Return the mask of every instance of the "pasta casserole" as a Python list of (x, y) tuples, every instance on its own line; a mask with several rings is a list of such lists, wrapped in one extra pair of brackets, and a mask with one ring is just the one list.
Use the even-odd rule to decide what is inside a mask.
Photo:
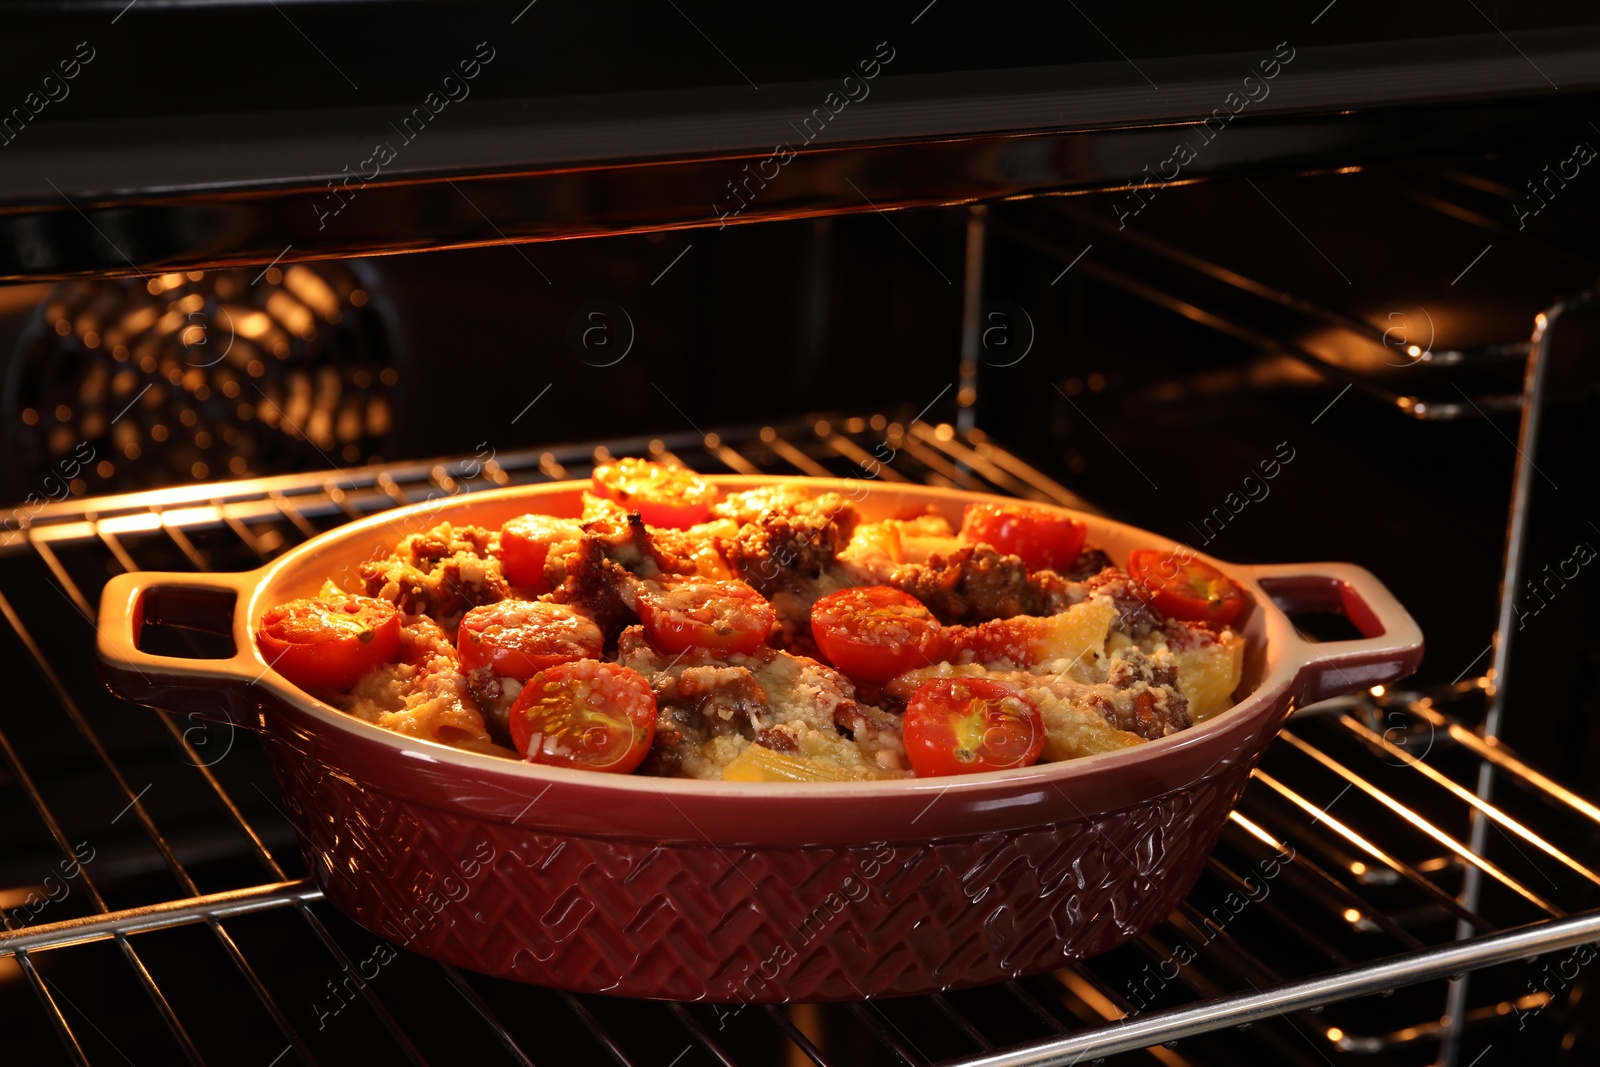
[(403, 537), (344, 582), (265, 612), (255, 633), (263, 655), (284, 677), (355, 717), (416, 738), (533, 762), (599, 771), (742, 781), (848, 781), (1002, 770), (1114, 751), (1176, 733), (1229, 707), (1241, 675), (1244, 640), (1230, 627), (1248, 600), (1225, 574), (1184, 552), (1138, 551), (1119, 563), (1085, 541), (1086, 525), (1062, 512), (1021, 504), (970, 504), (959, 527), (933, 511), (865, 521), (850, 498), (799, 479), (727, 493), (681, 467), (625, 458), (598, 468), (578, 516), (521, 515), (494, 529), (445, 523)]

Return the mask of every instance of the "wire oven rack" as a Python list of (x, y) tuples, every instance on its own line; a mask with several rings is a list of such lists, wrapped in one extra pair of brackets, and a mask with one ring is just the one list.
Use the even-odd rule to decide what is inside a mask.
[[(952, 994), (837, 1005), (727, 1006), (627, 1002), (548, 991), (461, 972), (390, 948), (333, 911), (305, 873), (270, 775), (250, 736), (120, 704), (97, 686), (89, 663), (95, 600), (107, 574), (140, 568), (245, 569), (344, 521), (398, 505), (496, 486), (583, 476), (610, 453), (673, 456), (702, 471), (845, 476), (889, 455), (876, 476), (1000, 492), (1083, 507), (1083, 501), (981, 433), (874, 415), (454, 460), (194, 486), (51, 505), (0, 537), (0, 640), (19, 663), (0, 721), (0, 1012), (7, 1021), (6, 1050), (21, 1061), (234, 1063), (413, 1062), (689, 1064), (1065, 1064), (1094, 1061), (1325, 1063), (1339, 1051), (1423, 1063), (1451, 1021), (1441, 1019), (1447, 976), (1499, 964), (1471, 987), (1478, 1000), (1461, 1018), (1469, 1055), (1502, 1027), (1559, 1011), (1559, 994), (1530, 957), (1600, 938), (1595, 851), (1600, 810), (1468, 726), (1484, 697), (1481, 678), (1426, 692), (1375, 692), (1301, 709), (1261, 764), (1193, 894), (1166, 922), (1129, 947), (1046, 975)], [(1495, 831), (1480, 855), (1467, 845), (1474, 812)], [(1501, 783), (1494, 806), (1480, 801), (1471, 786), (1485, 770)], [(1473, 909), (1457, 899), (1470, 870), (1484, 886)]]

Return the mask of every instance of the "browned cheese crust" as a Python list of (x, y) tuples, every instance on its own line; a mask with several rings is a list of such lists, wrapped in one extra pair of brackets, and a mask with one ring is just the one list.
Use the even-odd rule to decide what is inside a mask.
[[(866, 526), (840, 559), (859, 523), (856, 509), (838, 492), (814, 496), (803, 484), (792, 482), (729, 495), (713, 507), (711, 521), (687, 530), (647, 528), (635, 511), (587, 494), (581, 517), (559, 521), (545, 560), (545, 600), (566, 604), (597, 621), (618, 663), (637, 671), (652, 685), (658, 708), (656, 740), (642, 770), (657, 775), (715, 778), (764, 750), (860, 778), (909, 774), (898, 713), (919, 682), (930, 677), (986, 674), (1020, 684), (1041, 707), (1052, 739), (1045, 758), (1070, 758), (1170, 735), (1226, 707), (1239, 675), (1243, 644), (1237, 636), (1158, 616), (1103, 551), (1088, 548), (1064, 571), (1035, 570), (987, 545), (961, 546), (944, 520), (889, 521)], [(358, 569), (367, 595), (389, 600), (406, 613), (404, 656), (363, 679), (343, 705), (353, 714), (388, 728), (485, 752), (508, 743), (507, 715), (522, 686), (482, 668), (463, 674), (451, 639), (467, 609), (536, 591), (510, 587), (502, 567), (498, 531), (446, 523), (402, 539), (386, 557), (365, 562)], [(859, 691), (847, 676), (814, 658), (809, 615), (816, 598), (849, 585), (890, 584), (916, 597), (946, 626), (1028, 616), (1062, 646), (1035, 662), (975, 662), (973, 652)], [(653, 650), (637, 620), (640, 582), (668, 575), (742, 579), (769, 599), (778, 618), (776, 645), (744, 655), (697, 649), (672, 657)], [(1092, 622), (1090, 655), (1065, 642), (1067, 616)]]
[(452, 632), (462, 615), (472, 607), (500, 601), (511, 593), (497, 553), (499, 532), (475, 526), (456, 527), (445, 522), (429, 530), (405, 536), (387, 557), (363, 562), (358, 570), (367, 595), (391, 601), (407, 614), (426, 614)]
[(646, 774), (718, 778), (724, 765), (752, 742), (777, 752), (830, 760), (844, 766), (857, 766), (876, 775), (903, 773), (903, 751), (897, 718), (857, 701), (854, 686), (842, 673), (813, 659), (770, 648), (739, 654), (695, 650), (669, 658), (649, 646), (640, 627), (629, 627), (618, 639), (618, 661), (651, 681), (658, 708), (656, 741), (643, 769)]

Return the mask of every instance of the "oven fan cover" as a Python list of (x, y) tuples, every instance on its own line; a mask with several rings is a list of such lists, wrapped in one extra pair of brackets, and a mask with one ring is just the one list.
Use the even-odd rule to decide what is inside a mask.
[(398, 376), (381, 318), (357, 272), (344, 264), (321, 264), (269, 268), (176, 272), (143, 278), (66, 281), (46, 295), (12, 362), (6, 389), (6, 414), (12, 430), (14, 469), (35, 495), (50, 499), (372, 462), (391, 426), (391, 393)]

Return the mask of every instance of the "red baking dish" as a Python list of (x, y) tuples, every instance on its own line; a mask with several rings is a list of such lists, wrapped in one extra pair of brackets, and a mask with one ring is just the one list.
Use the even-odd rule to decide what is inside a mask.
[[(1295, 706), (1407, 676), (1422, 658), (1423, 638), (1411, 617), (1369, 571), (1347, 564), (1241, 566), (1204, 557), (1239, 580), (1252, 600), (1237, 624), (1250, 642), (1237, 706), (1179, 734), (1107, 755), (963, 777), (862, 783), (752, 784), (619, 776), (527, 764), (409, 739), (354, 719), (298, 690), (266, 665), (251, 634), (265, 608), (309, 593), (406, 534), (442, 522), (494, 526), (524, 511), (576, 516), (583, 482), (481, 492), (376, 515), (315, 538), (255, 572), (228, 574), (131, 573), (110, 580), (100, 606), (98, 649), (103, 679), (114, 693), (144, 705), (219, 719), (260, 734), (312, 875), (332, 903), (369, 930), (417, 953), (481, 972), (561, 988), (629, 996), (728, 1002), (852, 999), (971, 986), (1035, 972), (1105, 951), (1145, 931), (1168, 914), (1190, 889), (1259, 756)], [(1002, 499), (921, 486), (813, 479), (815, 489), (847, 492), (867, 520), (935, 507), (956, 523), (967, 502)], [(169, 658), (138, 650), (140, 628), (149, 620), (231, 635), (235, 654), (223, 660)], [(1283, 611), (1343, 610), (1365, 638), (1313, 644), (1299, 636)], [(1075, 512), (1089, 526), (1089, 542), (1123, 561), (1133, 549), (1172, 546), (1161, 536)], [(747, 488), (779, 478), (715, 478), (724, 489)]]

